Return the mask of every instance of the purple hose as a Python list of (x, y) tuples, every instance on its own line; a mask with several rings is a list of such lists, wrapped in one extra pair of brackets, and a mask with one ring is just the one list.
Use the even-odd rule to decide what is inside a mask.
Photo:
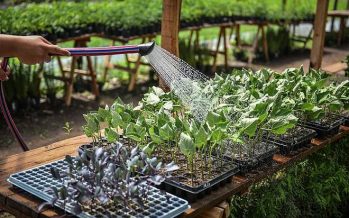
[[(17, 128), (12, 118), (6, 103), (6, 98), (5, 100), (3, 85), (3, 81), (1, 81), (0, 84), (0, 105), (1, 111), (7, 124), (11, 131), (13, 135), (16, 139), (24, 151), (28, 151), (29, 149), (25, 142), (24, 142), (23, 138)], [(4, 58), (2, 64), (1, 62), (1, 67), (6, 73), (8, 61), (8, 58)]]
[(138, 46), (128, 45), (126, 46), (117, 46), (103, 47), (87, 48), (89, 47), (77, 48), (67, 48), (67, 49), (71, 54), (71, 56), (94, 56), (113, 55), (122, 54), (139, 53), (139, 51), (140, 51)]

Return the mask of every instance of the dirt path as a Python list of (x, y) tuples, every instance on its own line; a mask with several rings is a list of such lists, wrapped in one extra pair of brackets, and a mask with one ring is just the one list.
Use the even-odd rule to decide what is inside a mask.
[[(276, 59), (273, 60), (268, 63), (258, 63), (253, 66), (253, 68), (257, 68), (265, 67), (281, 72), (286, 68), (295, 67), (300, 67), (302, 64), (306, 70), (307, 69), (309, 68), (309, 62), (310, 52), (311, 51), (307, 50), (303, 52), (298, 52), (292, 55), (287, 56)], [(349, 43), (338, 48), (333, 48), (325, 47), (324, 49), (324, 53), (322, 63), (322, 67), (323, 67), (339, 62), (343, 61), (348, 54), (349, 56)]]

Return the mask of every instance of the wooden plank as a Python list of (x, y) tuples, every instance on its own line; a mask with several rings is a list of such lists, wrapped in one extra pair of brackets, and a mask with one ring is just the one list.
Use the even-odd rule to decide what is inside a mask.
[(224, 209), (223, 209), (219, 207), (214, 207), (210, 209), (205, 211), (201, 214), (198, 216), (196, 217), (201, 218), (223, 218), (224, 214)]
[(223, 209), (224, 209), (224, 211), (223, 218), (228, 218), (230, 215), (230, 206), (229, 202), (225, 201), (221, 203), (217, 206), (219, 207)]
[[(177, 56), (179, 56), (179, 35), (178, 37), (179, 30), (180, 18), (181, 4), (182, 0), (163, 0), (162, 22), (161, 25), (161, 46), (168, 51), (173, 54)], [(159, 82), (159, 86), (164, 89), (168, 91), (168, 88), (164, 81), (160, 77)]]
[(327, 13), (329, 2), (329, 0), (317, 0), (317, 6), (314, 24), (314, 31), (312, 48), (310, 58), (310, 67), (317, 69), (321, 67), (323, 52), (324, 43), (325, 35), (325, 29), (326, 23)]
[(335, 17), (349, 17), (349, 10), (333, 10), (335, 11), (330, 11), (328, 12), (328, 16)]
[[(0, 161), (0, 169), (3, 174), (0, 178), (0, 206), (19, 217), (55, 217), (61, 213), (58, 211), (49, 210), (40, 214), (36, 214), (36, 208), (42, 201), (22, 191), (13, 188), (5, 181), (11, 173), (33, 167), (46, 162), (50, 162), (56, 159), (61, 159), (68, 153), (75, 153), (78, 146), (89, 141), (86, 137), (82, 136), (74, 137), (74, 138), (55, 143), (45, 147), (36, 149), (23, 153), (11, 156)], [(341, 133), (338, 134), (331, 138), (320, 140), (312, 140), (313, 146), (297, 155), (290, 157), (283, 157), (280, 155), (275, 155), (273, 160), (278, 160), (274, 166), (267, 170), (247, 177), (243, 176), (235, 176), (232, 180), (232, 182), (218, 189), (191, 205), (192, 208), (187, 210), (183, 216), (188, 216), (193, 217), (201, 214), (208, 208), (217, 208), (221, 202), (233, 195), (247, 190), (250, 185), (263, 179), (279, 170), (292, 165), (292, 164), (305, 158), (332, 142), (340, 139), (349, 133), (349, 127), (341, 127)], [(228, 210), (223, 208), (222, 210), (226, 212)]]

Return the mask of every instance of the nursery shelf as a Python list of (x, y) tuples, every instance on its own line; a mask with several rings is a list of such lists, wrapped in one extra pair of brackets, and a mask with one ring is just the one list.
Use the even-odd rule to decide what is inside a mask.
[[(22, 171), (61, 159), (66, 155), (75, 155), (78, 147), (82, 144), (90, 142), (90, 140), (84, 136), (80, 136), (65, 140), (43, 147), (26, 152), (10, 156), (0, 160), (0, 207), (8, 211), (18, 217), (55, 217), (63, 214), (64, 212), (60, 210), (48, 210), (38, 214), (37, 207), (43, 201), (15, 187), (6, 181), (10, 175)], [(262, 171), (254, 172), (254, 174), (248, 174), (244, 177), (240, 176), (235, 176), (232, 183), (229, 183), (201, 199), (192, 204), (190, 209), (186, 210), (182, 215), (184, 217), (194, 217), (217, 205), (231, 196), (231, 195), (241, 193), (247, 190), (249, 186), (265, 178), (270, 175), (295, 163), (318, 151), (320, 149), (331, 143), (339, 140), (349, 133), (349, 127), (342, 126), (340, 133), (331, 138), (319, 140), (313, 138), (311, 147), (300, 152), (293, 156), (274, 155), (274, 165)]]

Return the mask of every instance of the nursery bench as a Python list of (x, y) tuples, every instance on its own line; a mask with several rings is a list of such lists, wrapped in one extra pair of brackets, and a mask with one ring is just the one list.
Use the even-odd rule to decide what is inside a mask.
[[(0, 160), (0, 208), (5, 210), (11, 213), (17, 217), (25, 218), (26, 217), (40, 217), (44, 218), (51, 217), (56, 217), (64, 213), (58, 209), (50, 209), (38, 214), (37, 207), (43, 201), (17, 188), (11, 186), (6, 180), (11, 174), (40, 165), (64, 158), (67, 155), (75, 155), (78, 147), (82, 144), (90, 142), (90, 139), (84, 136), (78, 136), (73, 138), (68, 139), (22, 153), (10, 156)], [(262, 171), (244, 176), (237, 176), (233, 178), (231, 183), (229, 183), (194, 203), (191, 204), (191, 208), (184, 213), (181, 217), (227, 217), (229, 214), (229, 204), (223, 202), (233, 195), (246, 192), (249, 186), (284, 168), (304, 159), (325, 146), (344, 137), (345, 135), (349, 135), (349, 127), (342, 126), (340, 133), (330, 138), (321, 140), (317, 139), (312, 140), (312, 147), (308, 148), (293, 156), (283, 156), (278, 154), (274, 155), (274, 164), (270, 167)]]
[(346, 21), (348, 17), (349, 19), (349, 10), (336, 10), (334, 11), (329, 11), (327, 15), (329, 17), (338, 18), (340, 19), (339, 30), (337, 34), (337, 44), (338, 46), (341, 45), (342, 40), (344, 32), (344, 30), (346, 26)]

